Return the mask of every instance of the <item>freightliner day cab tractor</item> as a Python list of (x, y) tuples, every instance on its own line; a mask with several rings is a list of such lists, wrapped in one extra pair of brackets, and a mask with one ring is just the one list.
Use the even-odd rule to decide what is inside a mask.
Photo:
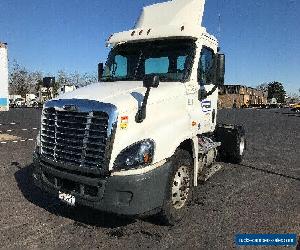
[(133, 30), (114, 34), (106, 41), (111, 48), (106, 65), (98, 64), (99, 82), (63, 95), (46, 103), (43, 108), (41, 128), (34, 157), (33, 180), (41, 189), (51, 193), (70, 205), (81, 205), (116, 214), (130, 216), (158, 215), (167, 224), (174, 224), (183, 217), (192, 198), (192, 190), (208, 178), (219, 168), (218, 159), (236, 162), (241, 162), (246, 144), (243, 127), (232, 125), (217, 125), (217, 116), (218, 86), (224, 84), (225, 56), (219, 52), (217, 39), (208, 33), (201, 25), (205, 0), (174, 0), (145, 7)]

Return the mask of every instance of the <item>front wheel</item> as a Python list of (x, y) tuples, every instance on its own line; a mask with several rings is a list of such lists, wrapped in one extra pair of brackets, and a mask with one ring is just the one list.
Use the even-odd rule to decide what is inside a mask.
[(159, 215), (163, 223), (167, 225), (174, 225), (184, 217), (187, 212), (188, 205), (189, 205), (192, 199), (193, 175), (193, 163), (191, 155), (187, 151), (183, 150), (177, 150), (173, 157), (170, 159), (171, 163), (172, 169), (170, 173), (166, 191), (164, 203), (161, 211)]

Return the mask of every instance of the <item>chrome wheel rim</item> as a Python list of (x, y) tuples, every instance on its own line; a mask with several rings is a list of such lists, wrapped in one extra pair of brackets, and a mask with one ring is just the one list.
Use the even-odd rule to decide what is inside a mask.
[(185, 166), (181, 166), (177, 171), (175, 174), (173, 181), (172, 190), (172, 204), (175, 209), (181, 209), (185, 204), (187, 200), (189, 192), (190, 186), (190, 179), (189, 168)]
[(243, 155), (245, 148), (245, 139), (246, 138), (242, 137), (240, 143), (240, 155)]

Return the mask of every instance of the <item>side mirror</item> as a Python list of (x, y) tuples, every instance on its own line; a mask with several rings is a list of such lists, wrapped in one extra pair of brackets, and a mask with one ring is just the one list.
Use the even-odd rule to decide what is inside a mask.
[(98, 66), (98, 81), (99, 83), (103, 75), (104, 71), (104, 64), (103, 63), (99, 63)]
[(146, 75), (143, 80), (143, 86), (147, 88), (147, 89), (150, 88), (156, 88), (158, 87), (160, 82), (159, 77), (159, 76), (151, 74), (150, 75)]
[(216, 82), (218, 86), (220, 86), (224, 85), (225, 69), (225, 55), (223, 54), (217, 54), (217, 65), (216, 80), (217, 80)]

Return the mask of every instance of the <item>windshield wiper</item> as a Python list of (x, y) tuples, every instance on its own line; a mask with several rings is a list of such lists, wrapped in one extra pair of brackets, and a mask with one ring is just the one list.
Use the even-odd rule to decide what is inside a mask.
[(101, 81), (106, 82), (115, 82), (116, 81), (116, 77), (110, 76), (103, 76), (101, 79)]
[(124, 81), (134, 81), (137, 79), (132, 76), (128, 77), (118, 77), (106, 76), (108, 77), (104, 77), (100, 80), (102, 81), (105, 82), (109, 82)]
[(140, 49), (140, 53), (138, 61), (136, 67), (134, 71), (134, 79), (137, 80), (138, 71), (140, 66), (143, 55), (143, 51), (141, 50)]

